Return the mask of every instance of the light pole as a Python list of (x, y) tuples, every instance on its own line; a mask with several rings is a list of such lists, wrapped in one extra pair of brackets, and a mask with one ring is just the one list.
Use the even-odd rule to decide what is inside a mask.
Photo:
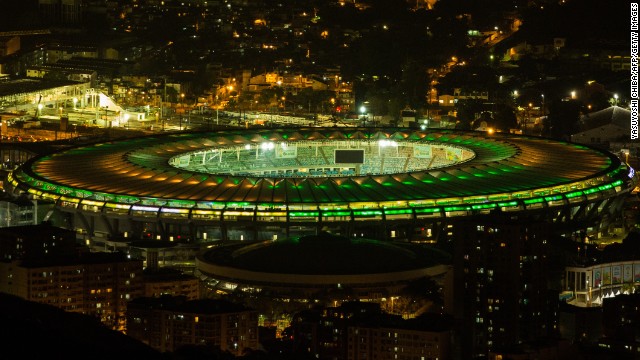
[(41, 114), (43, 108), (43, 104), (38, 104), (37, 109), (38, 107), (38, 112), (37, 116), (38, 118), (42, 115)]
[(618, 104), (618, 94), (614, 94), (614, 105), (617, 106)]

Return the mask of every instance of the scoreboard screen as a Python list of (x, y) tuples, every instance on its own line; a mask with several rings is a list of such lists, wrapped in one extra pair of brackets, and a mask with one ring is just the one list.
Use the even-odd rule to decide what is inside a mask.
[(364, 149), (336, 149), (334, 153), (334, 160), (335, 164), (364, 164)]

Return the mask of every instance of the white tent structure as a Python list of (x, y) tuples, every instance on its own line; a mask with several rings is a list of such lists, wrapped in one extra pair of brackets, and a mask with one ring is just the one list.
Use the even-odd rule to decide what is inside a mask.
[(629, 138), (631, 127), (631, 121), (630, 123), (631, 113), (629, 110), (617, 106), (613, 106), (608, 108), (581, 116), (580, 123), (581, 131), (571, 136), (571, 141), (584, 144), (599, 146), (607, 146), (609, 143)]

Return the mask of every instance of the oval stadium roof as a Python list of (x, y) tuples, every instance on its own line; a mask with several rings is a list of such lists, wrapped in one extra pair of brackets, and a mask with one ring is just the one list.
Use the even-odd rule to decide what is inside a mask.
[[(263, 206), (300, 205), (307, 209), (332, 204), (364, 208), (370, 203), (382, 208), (400, 208), (454, 204), (478, 206), (499, 201), (519, 201), (547, 196), (581, 196), (589, 191), (618, 186), (628, 179), (629, 168), (608, 152), (580, 145), (546, 139), (513, 135), (431, 129), (424, 131), (404, 129), (344, 128), (298, 128), (292, 129), (236, 130), (209, 132), (169, 134), (102, 143), (76, 148), (33, 159), (12, 174), (9, 179), (13, 185), (36, 195), (79, 203), (112, 204), (126, 204), (144, 210), (199, 208), (207, 209), (244, 208)], [(224, 149), (227, 155), (239, 159), (243, 147), (256, 148), (266, 142), (286, 143), (301, 148), (307, 143), (322, 147), (337, 141), (357, 141), (371, 141), (371, 146), (382, 140), (429, 145), (445, 145), (465, 149), (476, 154), (469, 160), (452, 165), (418, 171), (374, 174), (292, 175), (247, 176), (233, 175), (234, 162), (225, 157), (225, 166), (232, 168), (225, 173), (205, 173), (171, 166), (172, 159), (184, 153)], [(327, 158), (325, 163), (317, 166), (339, 167)], [(204, 163), (207, 155), (201, 155)]]

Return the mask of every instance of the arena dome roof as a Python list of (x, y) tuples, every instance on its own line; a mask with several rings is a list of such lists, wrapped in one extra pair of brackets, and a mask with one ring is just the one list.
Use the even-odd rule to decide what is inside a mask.
[(415, 280), (424, 277), (440, 275), (447, 271), (447, 265), (450, 261), (450, 256), (432, 247), (416, 244), (381, 241), (361, 238), (347, 238), (324, 233), (280, 240), (249, 243), (244, 242), (212, 248), (197, 258), (197, 267), (200, 272), (211, 278), (244, 284), (248, 286), (262, 284), (273, 286), (286, 286), (307, 287), (328, 284), (347, 286), (355, 285), (364, 286)]
[(273, 241), (260, 242), (251, 245), (239, 244), (216, 248), (204, 254), (203, 259), (221, 265), (258, 272), (306, 274), (310, 275), (370, 274), (394, 271), (403, 271), (432, 266), (448, 262), (448, 255), (439, 252), (430, 247), (425, 247), (413, 244), (391, 242), (360, 238), (349, 238), (323, 233), (319, 235), (311, 235)]

